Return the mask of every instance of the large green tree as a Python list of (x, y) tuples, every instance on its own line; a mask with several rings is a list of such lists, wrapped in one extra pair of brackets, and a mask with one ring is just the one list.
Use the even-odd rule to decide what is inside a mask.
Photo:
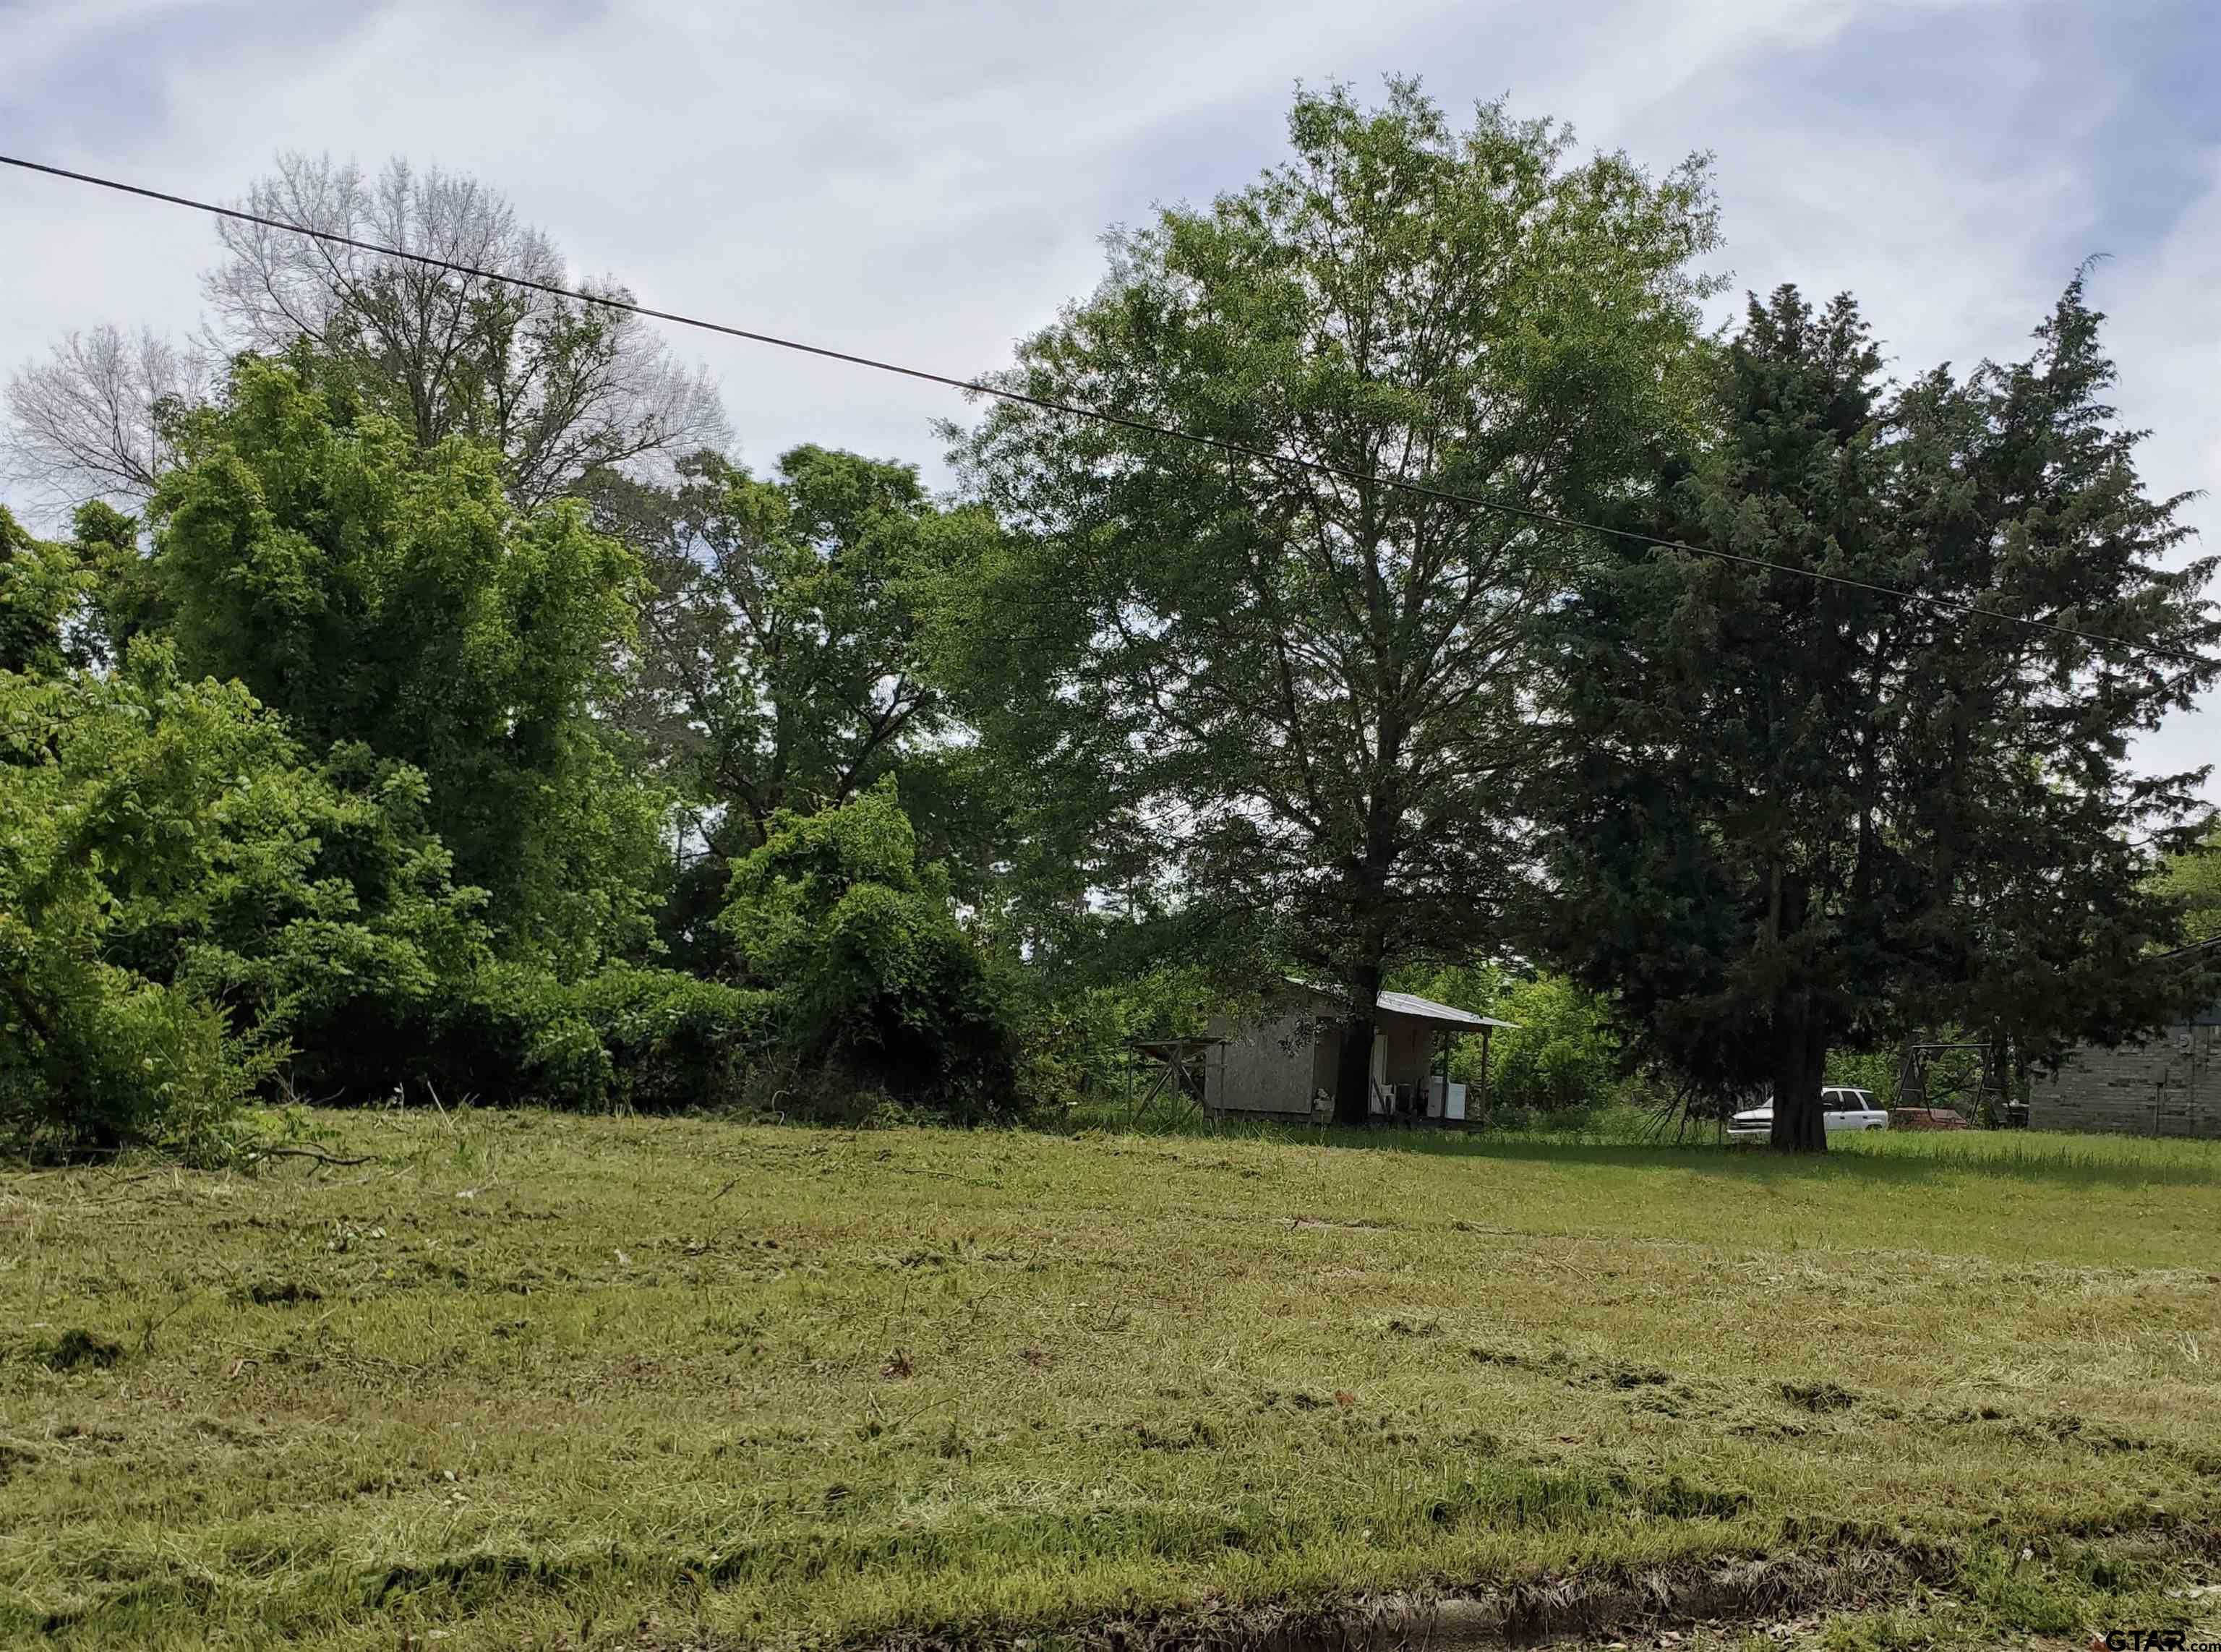
[(945, 512), (929, 499), (913, 467), (805, 445), (784, 455), (774, 475), (760, 479), (722, 456), (704, 452), (681, 463), (676, 486), (660, 486), (606, 472), (590, 487), (598, 526), (642, 550), (650, 583), (614, 721), (633, 738), (637, 756), (669, 785), (688, 810), (693, 850), (666, 926), (682, 957), (711, 942), (703, 921), (721, 904), (731, 864), (763, 844), (779, 812), (838, 808), (889, 773), (898, 775), (929, 851), (944, 854), (972, 829), (964, 752), (950, 745), (950, 707), (922, 656), (917, 606), (922, 591), (972, 565), (994, 527), (977, 508)]
[(2187, 943), (2221, 942), (2221, 824), (2210, 827), (2197, 844), (2169, 859), (2159, 880), (2162, 891), (2180, 905)]
[(1894, 410), (1904, 447), (1900, 529), (1976, 601), (2149, 647), (2148, 653), (1982, 623), (1937, 634), (1928, 681), (1908, 698), (1908, 771), (1928, 778), (1911, 792), (1907, 837), (1920, 847), (1925, 882), (1910, 989), (1914, 1017), (1969, 1029), (1987, 1048), (1986, 1087), (1996, 1100), (2033, 1066), (2055, 1061), (2076, 1042), (2118, 1043), (2165, 1025), (2212, 979), (2160, 958), (2183, 939), (2180, 913), (2151, 887), (2151, 867), (2192, 842), (2210, 768), (2143, 774), (2130, 765), (2130, 744), (2221, 677), (2221, 611), (2204, 598), (2218, 560), (2180, 555), (2193, 533), (2177, 518), (2186, 497), (2150, 497), (2135, 467), (2141, 432), (2120, 427), (2105, 398), (2116, 376), (2079, 276), (2042, 324), (2025, 360), (1983, 364), (1961, 385), (1936, 372), (1910, 385)]
[(160, 618), (188, 673), (241, 682), (316, 753), (349, 742), (421, 770), (430, 787), (425, 818), (454, 855), (457, 879), (489, 892), (488, 916), (505, 946), (572, 974), (643, 939), (652, 889), (663, 869), (661, 798), (627, 778), (593, 716), (616, 693), (615, 666), (632, 635), (641, 572), (629, 550), (593, 529), (576, 504), (521, 507), (504, 491), (500, 454), (481, 442), (454, 436), (427, 450), (391, 419), (310, 383), (294, 366), (247, 356), (236, 364), (221, 404), (192, 415), (180, 428), (181, 465), (165, 478), (151, 503), (152, 560), (130, 572), (152, 594), (123, 611)]
[[(1655, 181), (1618, 154), (1574, 162), (1566, 131), (1486, 106), (1461, 130), (1411, 84), (1393, 82), (1377, 109), (1339, 89), (1300, 94), (1288, 119), (1292, 159), (1203, 210), (1167, 209), (1147, 228), (1114, 234), (1105, 283), (1023, 347), (1006, 387), (1304, 460), (1311, 466), (1186, 443), (1023, 404), (999, 404), (959, 450), (969, 480), (1016, 531), (987, 566), (950, 595), (942, 655), (992, 746), (1088, 822), (1117, 826), (1110, 847), (1154, 850), (1155, 898), (1223, 939), (1237, 934), (1340, 984), (1348, 1019), (1336, 1114), (1362, 1122), (1374, 1002), (1385, 973), (1403, 960), (1486, 951), (1529, 859), (1511, 798), (1545, 748), (1531, 714), (1528, 625), (1562, 591), (1580, 542), (1523, 517), (1397, 488), (1396, 481), (1541, 510), (1584, 510), (1624, 485), (1656, 429), (1681, 417), (1702, 282), (1690, 263), (1713, 243), (1711, 205), (1696, 163)], [(1103, 897), (1127, 877), (1106, 858), (1082, 867)]]
[[(1878, 1040), (1920, 1021), (1979, 1027), (2043, 1060), (2077, 1036), (2118, 1035), (2164, 1013), (2165, 984), (2140, 961), (2168, 930), (2136, 840), (2183, 819), (2196, 776), (2137, 777), (2126, 767), (2126, 742), (2217, 674), (2195, 657), (2221, 634), (2198, 594), (2211, 565), (2166, 566), (2182, 536), (2172, 501), (2148, 498), (2134, 474), (2132, 435), (2114, 430), (2096, 396), (2110, 376), (2078, 287), (2068, 291), (2025, 364), (1924, 378), (1892, 402), (1879, 382), (1879, 355), (1849, 299), (1817, 312), (1786, 286), (1750, 310), (1718, 366), (1717, 434), (1665, 470), (1655, 509), (1626, 517), (1643, 531), (1724, 554), (1704, 555), (1615, 539), (1553, 625), (1566, 755), (1538, 796), (1553, 832), (1552, 893), (1536, 929), (1539, 945), (1618, 1003), (1658, 1056), (1716, 1094), (1771, 1084), (1777, 1147), (1824, 1147), (1818, 1091), (1831, 1045)], [(2180, 653), (2147, 654), (1966, 613), (1968, 604)]]

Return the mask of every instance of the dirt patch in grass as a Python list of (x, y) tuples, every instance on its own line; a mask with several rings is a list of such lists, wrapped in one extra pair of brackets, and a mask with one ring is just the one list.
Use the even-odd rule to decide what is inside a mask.
[(39, 1453), (28, 1448), (0, 1442), (0, 1486), (4, 1486), (16, 1474), (28, 1469), (39, 1461)]
[[(1393, 1591), (1333, 1604), (1221, 1606), (1200, 1611), (1111, 1616), (1052, 1630), (948, 1636), (931, 1631), (893, 1634), (859, 1644), (871, 1652), (955, 1652), (955, 1648), (1015, 1649), (1053, 1645), (1082, 1652), (1455, 1652), (1570, 1642), (1686, 1649), (1825, 1644), (1831, 1648), (1989, 1648), (2034, 1634), (2069, 1632), (2089, 1614), (2126, 1613), (2158, 1626), (2184, 1627), (2221, 1586), (2188, 1580), (2221, 1562), (2221, 1530), (2166, 1524), (2130, 1536), (2120, 1559), (2068, 1542), (2039, 1537), (2012, 1552), (1993, 1541), (1961, 1547), (1887, 1540), (1870, 1531), (1805, 1551), (1693, 1556), (1652, 1568), (1599, 1567), (1480, 1587)], [(1920, 1629), (1910, 1636), (1897, 1630), (1910, 1609)]]
[(1778, 1386), (1782, 1398), (1799, 1408), (1816, 1414), (1848, 1410), (1860, 1403), (1857, 1395), (1832, 1381), (1814, 1382), (1784, 1382)]
[[(1491, 1648), (1574, 1636), (1588, 1641), (1617, 1632), (1712, 1622), (1748, 1624), (1901, 1594), (1916, 1581), (1951, 1576), (1951, 1560), (1886, 1548), (1820, 1557), (1724, 1557), (1686, 1561), (1650, 1569), (1570, 1574), (1476, 1590), (1387, 1594), (1329, 1608), (1271, 1607), (1152, 1620), (1115, 1620), (1083, 1628), (1073, 1637), (1078, 1647), (1125, 1652), (1358, 1652), (1362, 1649)], [(889, 1652), (923, 1652), (957, 1644), (897, 1637), (882, 1643)]]
[(239, 1299), (260, 1306), (286, 1306), (316, 1303), (322, 1300), (322, 1293), (314, 1286), (288, 1280), (258, 1280), (245, 1286), (239, 1293)]
[(122, 1344), (81, 1328), (72, 1328), (56, 1337), (35, 1339), (25, 1348), (22, 1357), (28, 1362), (59, 1374), (84, 1369), (105, 1369), (120, 1362), (126, 1353)]
[(1467, 1349), (1468, 1356), (1477, 1364), (1536, 1372), (1577, 1386), (1609, 1388), (1623, 1392), (1674, 1385), (1676, 1380), (1667, 1371), (1613, 1361), (1582, 1361), (1561, 1350), (1539, 1357), (1476, 1347)]

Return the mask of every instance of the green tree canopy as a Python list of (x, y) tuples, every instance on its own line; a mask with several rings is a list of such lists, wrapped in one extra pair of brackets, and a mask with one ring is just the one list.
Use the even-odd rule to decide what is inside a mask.
[[(1373, 1008), (1384, 971), (1414, 956), (1467, 956), (1498, 944), (1499, 915), (1529, 860), (1511, 796), (1544, 749), (1531, 713), (1529, 623), (1563, 588), (1580, 543), (1525, 518), (1380, 485), (1373, 475), (1539, 510), (1582, 510), (1627, 484), (1648, 444), (1684, 415), (1702, 282), (1690, 261), (1713, 244), (1712, 208), (1697, 162), (1655, 181), (1618, 154), (1573, 163), (1566, 131), (1486, 106), (1460, 131), (1410, 83), (1392, 83), (1382, 107), (1363, 109), (1343, 90), (1299, 95), (1288, 121), (1293, 159), (1204, 210), (1167, 209), (1148, 228), (1115, 234), (1103, 287), (1025, 345), (1007, 387), (1296, 458), (1338, 473), (1190, 444), (1022, 404), (999, 404), (958, 450), (969, 481), (1015, 531), (988, 566), (949, 593), (937, 646), (988, 742), (1076, 814), (1067, 842), (1149, 852), (1158, 899), (1222, 941), (1238, 935), (1345, 985), (1352, 1024), (1337, 1111), (1361, 1122)], [(1130, 871), (1081, 853), (1080, 881), (1117, 890)]]
[(4, 507), (0, 507), (0, 672), (53, 676), (68, 667), (76, 652), (68, 635), (69, 623), (85, 596), (86, 581), (77, 558), (66, 548), (43, 543), (33, 538)]
[(2169, 858), (2162, 872), (2160, 885), (2163, 892), (2180, 905), (2185, 942), (2190, 943), (2221, 941), (2221, 824), (2210, 826), (2197, 844)]
[(311, 387), (295, 366), (248, 356), (236, 363), (223, 401), (186, 419), (179, 435), (182, 460), (152, 501), (153, 560), (140, 573), (154, 591), (129, 611), (159, 614), (187, 673), (241, 682), (316, 753), (351, 743), (421, 770), (429, 787), (424, 818), (454, 854), (457, 879), (490, 892), (489, 917), (503, 942), (572, 973), (644, 936), (650, 886), (661, 870), (660, 798), (623, 775), (591, 715), (614, 695), (618, 653), (630, 641), (641, 579), (636, 559), (592, 529), (575, 504), (522, 508), (504, 493), (498, 454), (462, 437), (423, 450), (395, 422)]
[[(561, 495), (594, 471), (652, 455), (673, 456), (723, 439), (726, 421), (707, 376), (679, 365), (649, 323), (629, 312), (236, 220), (221, 220), (217, 228), (228, 257), (206, 278), (207, 292), (236, 346), (269, 354), (307, 344), (330, 379), (431, 448), (452, 435), (469, 436), (496, 451), (511, 495), (528, 507)], [(540, 284), (624, 297), (613, 285), (572, 282), (558, 250), (498, 193), (476, 179), (392, 159), (373, 177), (329, 157), (286, 153), (248, 195), (259, 214)]]
[(915, 602), (929, 579), (962, 575), (994, 527), (976, 508), (944, 513), (929, 499), (912, 467), (806, 446), (785, 454), (774, 476), (762, 480), (713, 453), (683, 461), (677, 486), (667, 489), (606, 473), (591, 488), (599, 526), (643, 550), (651, 582), (636, 648), (614, 717), (686, 806), (706, 852), (681, 881), (668, 927), (679, 956), (699, 952), (698, 918), (714, 914), (733, 860), (763, 845), (779, 811), (835, 808), (894, 773), (931, 848), (942, 853), (971, 829), (963, 755), (950, 748), (949, 708), (922, 660)]

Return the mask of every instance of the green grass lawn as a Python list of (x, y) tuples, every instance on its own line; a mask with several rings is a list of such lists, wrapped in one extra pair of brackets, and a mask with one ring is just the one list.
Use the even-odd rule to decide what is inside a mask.
[(1840, 1646), (2085, 1644), (2108, 1621), (2196, 1624), (2221, 1562), (2221, 1145), (1993, 1134), (1866, 1138), (1808, 1162), (1747, 1150), (1400, 1136), (1342, 1145), (1255, 1136), (830, 1130), (484, 1112), (318, 1115), (353, 1167), (277, 1161), (253, 1176), (128, 1167), (0, 1175), (0, 1635), (66, 1645), (508, 1648), (1086, 1637), (1122, 1617), (1149, 1634), (1463, 1593), (1530, 1629), (1617, 1589), (1622, 1612), (1699, 1579), (1743, 1579), (1698, 1615), (1834, 1606), (1810, 1633)]

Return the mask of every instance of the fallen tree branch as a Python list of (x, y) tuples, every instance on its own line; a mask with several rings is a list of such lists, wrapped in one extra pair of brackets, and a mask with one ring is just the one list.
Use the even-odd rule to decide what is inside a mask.
[(255, 1159), (275, 1157), (292, 1157), (307, 1159), (320, 1163), (336, 1166), (358, 1166), (375, 1161), (375, 1155), (347, 1156), (329, 1155), (313, 1148), (286, 1147), (271, 1147), (254, 1149), (249, 1157)]

